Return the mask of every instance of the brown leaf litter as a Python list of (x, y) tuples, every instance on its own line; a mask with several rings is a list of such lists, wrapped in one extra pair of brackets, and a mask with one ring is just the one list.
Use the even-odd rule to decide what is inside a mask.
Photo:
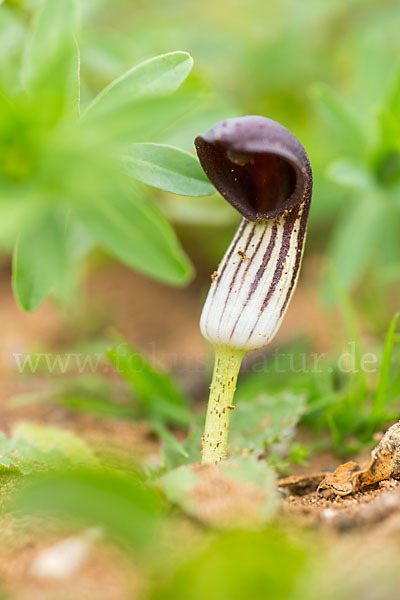
[(285, 495), (304, 496), (316, 490), (317, 494), (322, 490), (330, 490), (335, 494), (342, 497), (350, 495), (363, 490), (368, 487), (389, 479), (400, 479), (400, 420), (388, 429), (377, 446), (371, 452), (371, 457), (367, 466), (363, 468), (355, 461), (349, 461), (340, 465), (331, 473), (323, 472), (302, 476), (291, 476), (278, 480), (278, 489)]
[(322, 489), (330, 489), (340, 496), (346, 496), (387, 479), (393, 478), (395, 479), (400, 478), (400, 421), (389, 428), (379, 443), (371, 452), (371, 458), (369, 464), (363, 470), (355, 461), (350, 461), (341, 465), (332, 473), (328, 473), (320, 483), (317, 489), (317, 493)]

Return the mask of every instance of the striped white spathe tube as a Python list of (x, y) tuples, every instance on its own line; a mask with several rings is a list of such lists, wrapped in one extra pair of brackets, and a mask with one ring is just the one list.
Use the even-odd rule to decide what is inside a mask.
[(295, 288), (302, 258), (308, 208), (303, 205), (300, 209), (269, 221), (251, 222), (243, 219), (236, 234), (215, 275), (201, 317), (200, 326), (203, 336), (212, 343), (250, 350), (259, 348), (269, 343), (277, 333)]
[(202, 333), (212, 344), (247, 350), (257, 349), (269, 343), (278, 331), (296, 286), (302, 258), (311, 196), (312, 174), (307, 154), (297, 138), (281, 125), (262, 117), (244, 117), (219, 123), (210, 131), (196, 139), (196, 148), (203, 168), (219, 192), (242, 214), (243, 218), (231, 244), (212, 279), (212, 284), (202, 313), (200, 325)]

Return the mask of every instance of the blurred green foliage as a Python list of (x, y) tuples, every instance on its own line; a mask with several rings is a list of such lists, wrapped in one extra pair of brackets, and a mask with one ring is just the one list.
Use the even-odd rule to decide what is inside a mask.
[[(169, 471), (157, 480), (171, 503), (178, 506), (187, 514), (217, 529), (236, 529), (258, 528), (266, 525), (276, 513), (278, 505), (278, 493), (275, 486), (275, 475), (273, 469), (269, 467), (255, 455), (248, 454), (241, 456), (227, 459), (209, 470), (196, 468), (196, 464), (188, 465)], [(240, 505), (241, 499), (236, 490), (241, 490), (244, 496), (250, 496), (255, 493), (258, 501), (251, 502), (251, 510), (246, 506), (244, 510)], [(207, 489), (207, 485), (215, 488), (216, 497), (214, 501), (215, 515), (208, 505), (207, 491), (201, 493), (200, 489)], [(235, 489), (238, 506), (229, 506), (229, 499), (233, 494), (235, 498)], [(221, 510), (218, 510), (218, 491), (220, 495)], [(224, 489), (227, 494), (228, 499), (224, 498)]]
[[(189, 458), (189, 453), (170, 431), (171, 427), (186, 429), (193, 423), (194, 418), (187, 395), (174, 376), (153, 363), (121, 337), (114, 334), (111, 348), (109, 343), (100, 345), (109, 347), (100, 355), (87, 354), (81, 363), (92, 369), (100, 366), (99, 357), (106, 365), (108, 360), (116, 374), (122, 379), (122, 386), (94, 373), (90, 375), (76, 374), (73, 369), (75, 365), (71, 362), (70, 369), (64, 367), (70, 363), (61, 360), (63, 367), (43, 390), (14, 396), (9, 403), (15, 408), (33, 404), (48, 403), (64, 407), (71, 410), (90, 414), (105, 419), (115, 418), (136, 421), (146, 421), (156, 436), (164, 442), (166, 451), (185, 459)], [(34, 367), (34, 374), (49, 372), (48, 354), (42, 354)], [(53, 366), (61, 366), (54, 361)]]
[(13, 474), (27, 474), (38, 471), (45, 471), (80, 465), (93, 466), (98, 463), (92, 450), (87, 446), (85, 442), (71, 433), (58, 428), (43, 427), (29, 422), (20, 422), (14, 429), (12, 438), (8, 438), (4, 434), (0, 433), (0, 473), (9, 472)]
[[(400, 383), (396, 366), (399, 360), (399, 350), (395, 335), (398, 314), (393, 317), (382, 347), (373, 347), (374, 352), (367, 352), (359, 334), (357, 320), (350, 303), (348, 309), (347, 338), (353, 340), (329, 355), (312, 354), (304, 341), (283, 348), (277, 357), (266, 356), (264, 361), (239, 381), (236, 397), (238, 408), (244, 407), (244, 422), (240, 421), (239, 428), (246, 431), (246, 421), (248, 430), (244, 440), (250, 448), (255, 446), (259, 449), (264, 445), (269, 452), (270, 460), (275, 461), (278, 467), (285, 466), (274, 453), (274, 442), (278, 444), (279, 453), (292, 461), (290, 439), (294, 432), (292, 428), (299, 423), (310, 429), (313, 435), (306, 447), (297, 447), (299, 461), (304, 460), (308, 454), (332, 447), (340, 456), (349, 456), (375, 444), (373, 435), (399, 416)], [(267, 426), (257, 428), (257, 415), (267, 420)], [(239, 416), (233, 415), (233, 429)], [(344, 294), (344, 300), (348, 302), (348, 296)], [(281, 447), (286, 437), (286, 446)], [(327, 437), (327, 427), (331, 435)]]
[(107, 535), (116, 541), (123, 544), (131, 551), (141, 550), (153, 541), (162, 511), (162, 498), (157, 491), (147, 486), (139, 472), (124, 473), (105, 469), (79, 469), (75, 468), (68, 471), (60, 470), (54, 473), (38, 474), (27, 476), (24, 483), (13, 500), (13, 507), (27, 512), (67, 519), (102, 527)]
[[(193, 61), (186, 52), (173, 52), (148, 60), (129, 70), (109, 84), (88, 104), (80, 117), (81, 107), (80, 95), (79, 6), (76, 0), (43, 0), (37, 8), (16, 52), (20, 57), (21, 69), (15, 69), (13, 86), (8, 85), (12, 68), (7, 62), (0, 81), (0, 183), (3, 243), (15, 241), (13, 265), (13, 286), (18, 303), (26, 310), (36, 309), (52, 290), (60, 300), (71, 296), (81, 260), (94, 240), (101, 244), (112, 254), (130, 266), (168, 283), (183, 284), (190, 278), (191, 266), (167, 222), (147, 197), (143, 187), (131, 181), (117, 170), (117, 155), (123, 151), (124, 158), (130, 159), (129, 175), (135, 178), (137, 173), (132, 167), (144, 146), (128, 146), (124, 143), (151, 140), (172, 121), (191, 109), (198, 100), (191, 91), (170, 98), (190, 72)], [(185, 184), (183, 192), (199, 194), (209, 194), (211, 189), (194, 159), (171, 146), (146, 145), (147, 183), (174, 189), (174, 177)], [(23, 26), (13, 10), (3, 5), (1, 12), (5, 27), (10, 23)], [(9, 48), (8, 57), (14, 68), (13, 55)], [(12, 44), (6, 36), (5, 43)]]
[(126, 341), (120, 339), (107, 353), (109, 359), (119, 373), (129, 385), (138, 401), (136, 418), (146, 418), (154, 432), (163, 440), (169, 449), (188, 458), (188, 454), (184, 447), (168, 430), (168, 425), (179, 427), (186, 427), (191, 423), (192, 419), (187, 397), (170, 375), (161, 371), (148, 362), (145, 358), (130, 346)]
[[(13, 254), (13, 281), (16, 298), (24, 310), (33, 310), (51, 293), (60, 302), (73, 297), (84, 272), (85, 258), (96, 244), (129, 266), (167, 283), (182, 285), (190, 279), (193, 270), (169, 222), (176, 224), (188, 250), (212, 268), (229, 242), (236, 215), (212, 190), (193, 155), (193, 138), (220, 119), (245, 114), (262, 114), (281, 122), (298, 136), (310, 155), (315, 178), (308, 247), (327, 269), (322, 286), (325, 300), (335, 300), (344, 323), (354, 369), (342, 370), (340, 340), (332, 354), (302, 370), (302, 356), (311, 350), (302, 340), (284, 349), (278, 369), (259, 368), (239, 380), (237, 409), (232, 416), (231, 451), (241, 455), (242, 473), (259, 485), (272, 486), (272, 473), (260, 455), (279, 470), (326, 446), (345, 456), (373, 444), (373, 433), (399, 415), (400, 375), (393, 367), (399, 361), (398, 298), (400, 203), (400, 4), (395, 0), (228, 0), (195, 2), (143, 0), (5, 0), (0, 3), (0, 248)], [(153, 432), (164, 441), (163, 461), (155, 469), (169, 482), (166, 499), (132, 461), (110, 469), (85, 442), (68, 432), (26, 424), (0, 439), (3, 501), (5, 476), (18, 473), (18, 493), (11, 506), (24, 519), (27, 513), (98, 526), (143, 565), (143, 576), (152, 580), (142, 596), (154, 600), (197, 598), (264, 599), (396, 597), (397, 550), (340, 554), (340, 561), (332, 561), (323, 541), (291, 523), (249, 531), (216, 532), (199, 528), (185, 520), (183, 536), (176, 528), (176, 503), (187, 511), (190, 468), (170, 470), (198, 461), (203, 416), (192, 415), (185, 394), (175, 380), (120, 339), (107, 355), (129, 390), (125, 397), (115, 383), (96, 376), (55, 378), (48, 390), (19, 398), (20, 404), (41, 400), (106, 418), (147, 419)], [(368, 374), (361, 368), (366, 346), (361, 330), (364, 317), (376, 337), (367, 341), (379, 357), (377, 373)], [(304, 445), (294, 441), (295, 429), (301, 425), (311, 440)], [(358, 294), (356, 308), (349, 290)], [(173, 429), (180, 428), (179, 442)]]
[(303, 394), (293, 394), (287, 388), (268, 397), (266, 391), (268, 383), (264, 388), (246, 399), (242, 391), (240, 395), (240, 400), (237, 404), (231, 418), (229, 448), (231, 453), (235, 454), (242, 451), (250, 451), (258, 455), (266, 455), (269, 463), (281, 471), (285, 470), (290, 462), (302, 462), (307, 454), (306, 448), (302, 449), (298, 443), (293, 442), (297, 426), (302, 416), (306, 411), (307, 396)]
[[(222, 535), (216, 539), (201, 553), (178, 570), (167, 584), (156, 589), (151, 596), (152, 600), (186, 599), (189, 589), (192, 600), (199, 600), (206, 598), (222, 600), (234, 598), (240, 600), (247, 598), (258, 600), (272, 599), (283, 600), (293, 597), (298, 576), (304, 567), (307, 559), (305, 549), (280, 532), (272, 529), (261, 532), (236, 532)], [(283, 569), (286, 574), (282, 578)]]
[[(220, 118), (249, 113), (262, 113), (287, 125), (304, 142), (314, 167), (315, 185), (308, 247), (320, 254), (333, 275), (323, 280), (325, 299), (335, 298), (345, 315), (347, 337), (355, 342), (355, 363), (361, 361), (362, 345), (345, 290), (363, 287), (381, 296), (379, 335), (393, 313), (389, 298), (396, 295), (396, 275), (400, 259), (399, 225), (400, 163), (400, 94), (398, 21), (400, 8), (393, 0), (272, 1), (266, 4), (258, 0), (215, 3), (145, 3), (116, 0), (111, 8), (105, 0), (28, 1), (3, 3), (0, 8), (1, 42), (1, 105), (0, 230), (5, 248), (15, 241), (13, 279), (17, 298), (24, 309), (33, 310), (51, 291), (60, 299), (73, 295), (82, 270), (82, 260), (94, 243), (100, 243), (113, 255), (137, 269), (169, 283), (182, 284), (189, 279), (191, 268), (162, 212), (178, 224), (189, 246), (194, 224), (202, 227), (202, 257), (211, 264), (227, 241), (235, 219), (215, 194), (203, 199), (177, 198), (176, 194), (205, 195), (213, 192), (193, 155), (193, 137)], [(247, 385), (260, 411), (264, 401), (257, 391), (258, 384), (277, 395), (289, 391), (308, 401), (301, 422), (330, 426), (337, 450), (346, 452), (354, 446), (353, 436), (370, 438), (372, 431), (394, 416), (398, 385), (390, 385), (389, 366), (395, 341), (394, 321), (383, 353), (380, 376), (372, 382), (362, 371), (348, 376), (339, 370), (332, 356), (321, 373), (293, 374), (282, 383), (279, 376), (253, 376), (238, 389), (241, 395)], [(183, 400), (174, 402), (162, 379), (153, 380), (154, 389), (147, 386), (154, 374), (141, 364), (149, 378), (144, 389), (138, 377), (124, 367), (120, 372), (133, 387), (156, 431), (171, 445), (175, 444), (166, 426), (188, 426), (190, 419)], [(112, 405), (107, 398), (88, 389), (84, 392), (71, 389), (55, 395), (68, 405), (131, 418), (131, 407)], [(180, 90), (191, 69), (192, 59), (183, 51), (170, 53), (171, 48), (187, 49), (195, 58), (195, 69)], [(358, 304), (357, 312), (374, 312), (370, 302)], [(168, 196), (145, 188), (142, 183), (171, 192)], [(132, 360), (111, 352), (111, 361)], [(176, 450), (191, 455), (176, 442)], [(273, 436), (260, 442), (271, 446)]]
[[(23, 2), (4, 2), (0, 8), (1, 54), (2, 175), (0, 179), (2, 243), (8, 245), (20, 234), (14, 262), (14, 286), (19, 303), (30, 311), (52, 290), (59, 299), (72, 294), (82, 269), (82, 259), (94, 241), (131, 266), (170, 283), (185, 283), (190, 275), (190, 267), (166, 222), (151, 204), (151, 195), (166, 215), (180, 224), (231, 226), (232, 212), (222, 207), (216, 196), (205, 201), (155, 195), (117, 175), (111, 156), (133, 177), (175, 193), (193, 195), (211, 192), (194, 159), (169, 146), (173, 144), (193, 153), (193, 137), (222, 117), (262, 113), (287, 125), (302, 140), (310, 155), (316, 178), (309, 245), (321, 250), (347, 288), (355, 288), (373, 268), (370, 285), (391, 286), (400, 259), (399, 224), (400, 147), (399, 134), (399, 5), (391, 0), (306, 0), (274, 0), (265, 4), (259, 0), (196, 4), (174, 1), (164, 5), (155, 0), (145, 3), (116, 0), (111, 8), (105, 0), (92, 0), (79, 5), (67, 0), (50, 3), (27, 0)], [(169, 95), (189, 73), (189, 60), (167, 73), (159, 74), (157, 61), (139, 69), (152, 84), (144, 93), (131, 66), (154, 55), (170, 52), (171, 48), (185, 49), (195, 57), (195, 71), (179, 94)], [(204, 247), (204, 257), (212, 263), (220, 255), (220, 249), (207, 255)], [(333, 299), (333, 290), (324, 282), (325, 299)], [(212, 232), (203, 231), (203, 239), (211, 241)], [(84, 117), (77, 122), (79, 105)]]
[[(172, 45), (187, 49), (195, 58), (197, 76), (207, 80), (225, 103), (225, 117), (235, 114), (264, 114), (283, 123), (297, 135), (309, 152), (315, 175), (315, 189), (309, 243), (328, 249), (328, 257), (347, 286), (353, 286), (360, 281), (372, 263), (384, 282), (400, 258), (396, 233), (399, 223), (398, 191), (399, 49), (398, 25), (400, 9), (394, 0), (331, 0), (310, 0), (300, 3), (295, 0), (276, 0), (266, 3), (260, 1), (226, 0), (216, 5), (210, 0), (200, 4), (175, 1), (163, 6), (156, 0), (136, 5), (133, 12), (127, 0), (119, 0), (114, 6), (113, 19), (105, 18), (106, 2), (97, 0), (87, 12), (88, 25), (95, 15), (95, 26), (88, 27), (84, 48), (91, 48), (85, 66), (98, 86), (106, 64), (113, 76), (118, 65), (126, 65), (129, 60), (165, 51)], [(191, 149), (193, 138), (200, 130), (212, 124), (209, 120), (192, 118), (187, 127), (166, 136), (163, 141)], [(346, 183), (337, 171), (340, 165), (353, 173)], [(328, 232), (329, 244), (324, 244)]]

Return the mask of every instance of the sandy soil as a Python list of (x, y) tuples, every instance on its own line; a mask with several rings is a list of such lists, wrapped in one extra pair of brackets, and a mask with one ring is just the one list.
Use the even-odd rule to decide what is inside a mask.
[[(205, 402), (211, 351), (201, 338), (198, 327), (202, 299), (207, 291), (208, 281), (198, 280), (184, 290), (174, 290), (153, 282), (111, 262), (90, 277), (87, 287), (83, 313), (76, 322), (63, 315), (47, 302), (33, 314), (25, 314), (16, 305), (10, 288), (10, 266), (6, 261), (0, 267), (0, 375), (2, 384), (0, 390), (0, 430), (9, 432), (18, 420), (29, 419), (45, 424), (63, 426), (79, 433), (98, 451), (122, 457), (140, 456), (155, 462), (161, 448), (144, 423), (133, 423), (117, 420), (104, 420), (48, 405), (11, 408), (8, 401), (12, 396), (45, 388), (49, 376), (42, 372), (33, 377), (20, 376), (16, 368), (15, 353), (24, 354), (44, 348), (47, 352), (62, 351), (86, 339), (105, 338), (110, 328), (115, 328), (133, 344), (176, 373), (195, 399)], [(84, 567), (65, 589), (60, 583), (35, 578), (30, 572), (31, 563), (41, 550), (60, 538), (60, 532), (35, 527), (34, 523), (23, 524), (2, 519), (0, 523), (0, 579), (5, 590), (18, 600), (92, 598), (99, 600), (123, 600), (134, 596), (141, 585), (140, 576), (132, 565), (114, 549), (100, 543)], [(326, 491), (316, 499), (314, 491), (320, 477), (317, 473), (310, 488), (301, 490), (301, 494), (282, 492), (280, 513), (289, 519), (329, 532), (338, 540), (344, 535), (357, 537), (362, 532), (379, 530), (379, 536), (391, 536), (400, 530), (400, 513), (395, 502), (400, 498), (400, 490), (398, 481), (388, 481), (348, 498), (338, 498)], [(304, 333), (314, 339), (316, 351), (329, 352), (329, 336), (323, 315), (309, 291), (311, 284), (306, 272), (287, 314), (277, 342), (282, 344)], [(335, 457), (322, 453), (317, 464), (313, 464), (306, 469), (310, 474), (335, 467)], [(7, 496), (9, 483), (2, 481), (1, 498)]]

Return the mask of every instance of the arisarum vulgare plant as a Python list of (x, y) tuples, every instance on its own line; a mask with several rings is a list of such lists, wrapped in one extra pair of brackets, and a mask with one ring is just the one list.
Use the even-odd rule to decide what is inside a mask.
[(295, 288), (301, 263), (312, 191), (312, 172), (308, 156), (298, 139), (284, 127), (270, 119), (258, 116), (249, 116), (220, 122), (206, 133), (196, 138), (195, 143), (200, 162), (205, 172), (218, 191), (243, 217), (231, 244), (213, 277), (211, 286), (203, 311), (200, 324), (202, 333), (213, 345), (215, 350), (215, 363), (202, 446), (202, 463), (214, 463), (226, 457), (229, 417), (241, 362), (247, 351), (260, 348), (270, 343), (279, 328)]

